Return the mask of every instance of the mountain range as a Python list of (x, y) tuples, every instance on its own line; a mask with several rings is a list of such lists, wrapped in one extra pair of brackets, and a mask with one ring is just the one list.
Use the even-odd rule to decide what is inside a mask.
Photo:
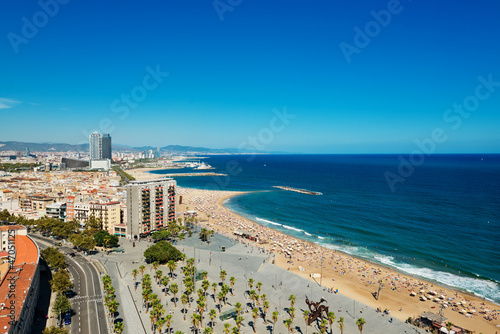
[[(75, 145), (63, 143), (32, 143), (12, 141), (0, 141), (0, 151), (25, 151), (27, 147), (32, 152), (48, 152), (52, 151), (57, 152), (66, 152), (70, 151), (77, 152), (89, 152), (89, 144)], [(198, 147), (175, 145), (167, 145), (159, 148), (162, 153), (179, 154), (187, 154), (191, 153), (202, 154), (238, 154), (261, 153), (284, 153), (282, 152), (269, 152), (247, 149), (230, 148), (220, 149), (215, 149), (202, 147)], [(117, 144), (113, 144), (111, 149), (115, 152), (142, 152), (150, 150), (156, 151), (158, 147), (149, 146), (135, 147)]]

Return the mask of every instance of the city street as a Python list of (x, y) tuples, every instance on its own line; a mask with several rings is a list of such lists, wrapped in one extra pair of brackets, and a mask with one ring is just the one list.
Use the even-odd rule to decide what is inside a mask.
[[(74, 286), (73, 290), (76, 294), (70, 298), (73, 311), (71, 325), (66, 325), (72, 334), (81, 333), (98, 333), (107, 334), (108, 332), (102, 295), (100, 285), (99, 275), (93, 265), (86, 259), (78, 254), (73, 258), (67, 255), (66, 260), (68, 264), (68, 269), (72, 277)], [(51, 241), (32, 235), (41, 249), (51, 246), (55, 246)], [(60, 251), (68, 253), (74, 250), (63, 246), (59, 247)]]

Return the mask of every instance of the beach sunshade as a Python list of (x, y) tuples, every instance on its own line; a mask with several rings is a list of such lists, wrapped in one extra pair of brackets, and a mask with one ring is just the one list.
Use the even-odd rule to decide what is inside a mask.
[(445, 299), (445, 296), (443, 295), (440, 296), (441, 299)]

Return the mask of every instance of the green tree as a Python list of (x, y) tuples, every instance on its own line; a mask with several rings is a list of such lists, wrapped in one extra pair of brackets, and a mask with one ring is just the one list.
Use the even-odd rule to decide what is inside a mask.
[[(177, 267), (177, 265), (176, 261), (172, 260), (169, 260), (167, 263), (167, 267), (168, 267), (170, 272), (170, 276), (171, 278), (173, 277), (173, 273)], [(183, 253), (182, 255), (184, 255)]]
[(68, 291), (73, 288), (73, 284), (71, 282), (70, 275), (68, 271), (64, 269), (57, 272), (52, 276), (52, 280), (50, 282), (52, 290), (58, 293), (64, 293)]
[(61, 322), (62, 314), (70, 309), (71, 309), (71, 304), (69, 300), (66, 296), (62, 294), (58, 294), (51, 310), (59, 316), (59, 322)]
[(306, 326), (306, 334), (307, 334), (309, 325), (308, 322), (309, 317), (310, 313), (310, 311), (308, 310), (304, 310), (303, 313), (303, 318), (305, 322)]
[(215, 319), (217, 315), (216, 311), (215, 309), (211, 309), (209, 312), (209, 316), (211, 321), (211, 325), (212, 329), (215, 324)]
[(147, 248), (144, 253), (144, 256), (147, 260), (162, 263), (166, 263), (171, 260), (178, 261), (181, 257), (181, 252), (166, 241), (161, 241)]
[(296, 298), (294, 295), (290, 295), (288, 299), (290, 302), (291, 307), (293, 307), (295, 302)]
[(284, 322), (284, 323), (286, 326), (289, 334), (291, 332), (292, 322), (293, 324), (292, 319), (286, 319)]
[(170, 285), (170, 291), (174, 296), (174, 302), (175, 308), (177, 307), (176, 303), (177, 299), (176, 300), (176, 295), (179, 291), (179, 289), (177, 283), (174, 283)]
[(117, 321), (114, 326), (114, 329), (117, 334), (119, 334), (123, 333), (124, 327), (124, 325), (122, 321)]
[(47, 247), (47, 248), (40, 251), (42, 257), (52, 269), (57, 270), (66, 268), (66, 260), (64, 254), (63, 254), (55, 247)]
[(330, 332), (332, 332), (333, 331), (332, 326), (334, 322), (336, 317), (335, 318), (335, 313), (333, 312), (328, 312), (327, 317), (328, 323), (329, 321), (330, 328)]
[(55, 326), (45, 328), (42, 332), (42, 334), (69, 334), (69, 330), (65, 328), (59, 328)]
[(342, 317), (340, 317), (338, 321), (340, 332), (341, 330), (341, 334), (343, 334), (344, 326), (344, 318)]
[(275, 326), (278, 319), (279, 313), (278, 311), (274, 311), (272, 314), (273, 326), (273, 333), (275, 333)]
[(234, 286), (236, 281), (235, 277), (230, 277), (231, 293), (231, 295), (235, 296), (234, 295)]
[(257, 320), (259, 312), (260, 311), (256, 308), (253, 308), (252, 311), (252, 318), (254, 319), (254, 323), (253, 330), (255, 334), (256, 332)]
[(366, 322), (363, 318), (358, 318), (356, 322), (356, 326), (357, 325), (360, 332), (362, 334), (363, 327)]

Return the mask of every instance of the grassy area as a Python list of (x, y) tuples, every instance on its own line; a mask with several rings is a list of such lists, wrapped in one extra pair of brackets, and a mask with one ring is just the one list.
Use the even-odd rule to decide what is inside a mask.
[(113, 167), (113, 169), (120, 175), (122, 183), (127, 183), (130, 181), (136, 180), (135, 179), (135, 178), (129, 174), (124, 171), (120, 168), (116, 166)]
[(35, 167), (41, 166), (41, 164), (33, 163), (0, 163), (0, 170), (2, 170), (6, 172), (18, 172), (22, 171), (31, 170)]

